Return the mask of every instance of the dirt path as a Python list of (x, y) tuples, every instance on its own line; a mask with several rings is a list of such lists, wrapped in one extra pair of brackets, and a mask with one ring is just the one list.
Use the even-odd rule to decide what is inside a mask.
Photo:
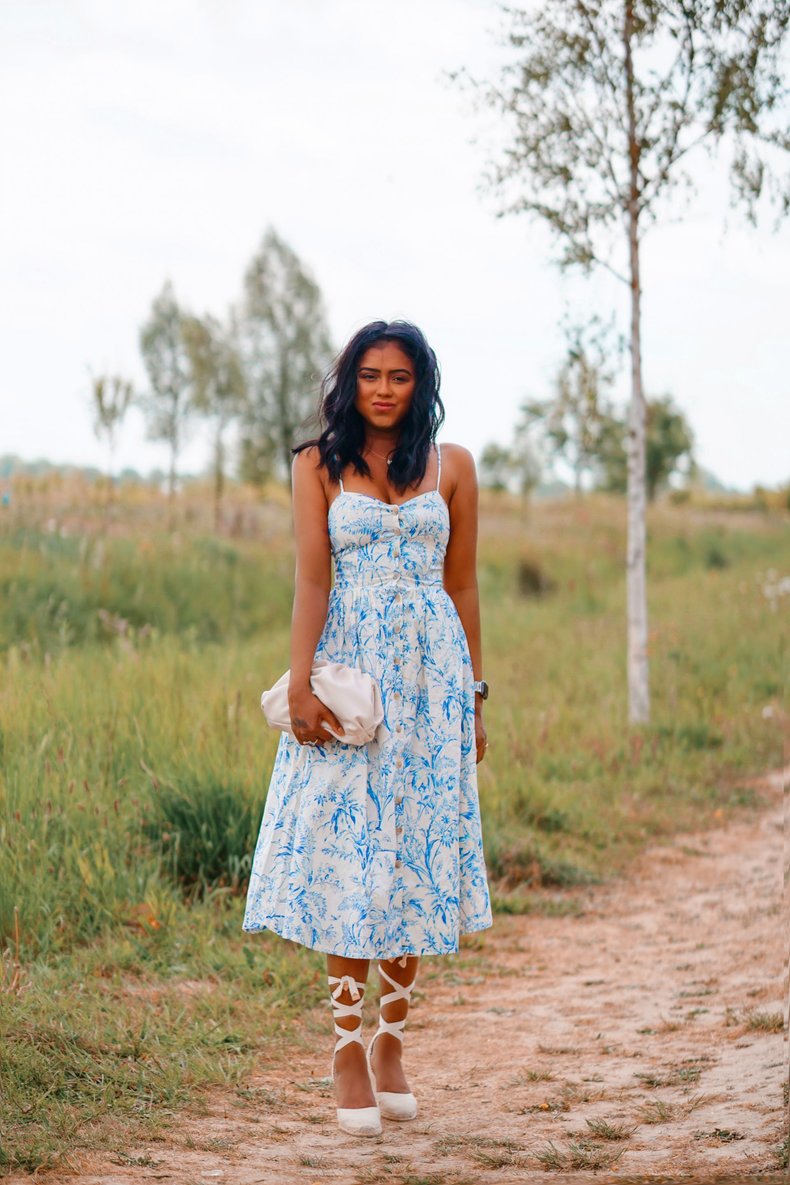
[[(774, 1149), (787, 1135), (783, 1083), (788, 1082), (783, 1035), (775, 1020), (784, 1010), (784, 919), (782, 911), (783, 794), (781, 773), (758, 783), (766, 807), (759, 816), (649, 850), (626, 880), (577, 892), (581, 913), (559, 917), (497, 915), (492, 929), (466, 939), (457, 959), (425, 959), (407, 1031), (407, 1066), (422, 1111), (416, 1122), (386, 1123), (383, 1137), (361, 1141), (338, 1132), (328, 1079), (331, 1021), (329, 1009), (310, 1017), (291, 1068), (251, 1080), (248, 1091), (214, 1093), (203, 1116), (178, 1118), (170, 1141), (127, 1150), (129, 1159), (92, 1157), (78, 1178), (80, 1185), (126, 1185), (147, 1181), (197, 1182), (226, 1181), (237, 1185), (326, 1182), (440, 1185), (480, 1182), (692, 1179), (781, 1180)], [(375, 1004), (366, 1005), (366, 1035), (371, 1034)]]

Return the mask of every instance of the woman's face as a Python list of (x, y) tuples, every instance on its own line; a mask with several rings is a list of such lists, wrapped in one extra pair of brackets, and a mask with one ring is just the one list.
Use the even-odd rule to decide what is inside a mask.
[(402, 421), (409, 411), (416, 383), (414, 366), (408, 355), (394, 342), (385, 341), (368, 348), (361, 357), (357, 369), (357, 392), (355, 406), (360, 414), (371, 426), (385, 431), (393, 428)]

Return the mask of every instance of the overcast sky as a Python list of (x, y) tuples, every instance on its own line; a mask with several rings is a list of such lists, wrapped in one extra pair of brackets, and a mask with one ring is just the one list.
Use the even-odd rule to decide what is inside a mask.
[[(479, 190), (488, 149), (500, 130), (444, 74), (463, 65), (478, 75), (494, 72), (504, 53), (496, 44), (497, 5), (487, 0), (262, 0), (62, 0), (8, 1), (0, 6), (0, 145), (4, 177), (0, 198), (3, 261), (0, 453), (103, 465), (106, 451), (93, 434), (88, 400), (90, 371), (116, 370), (144, 385), (137, 330), (167, 276), (184, 305), (222, 315), (239, 293), (243, 271), (270, 223), (307, 263), (323, 290), (336, 344), (372, 318), (407, 317), (421, 325), (441, 360), (447, 419), (442, 436), (478, 451), (488, 439), (507, 443), (521, 399), (546, 395), (563, 350), (561, 316), (616, 312), (626, 329), (626, 289), (605, 274), (592, 281), (560, 275), (545, 231), (523, 218), (496, 219), (494, 199)], [(648, 395), (671, 393), (691, 421), (700, 462), (733, 486), (788, 479), (787, 276), (790, 271), (789, 232), (756, 231), (729, 208), (725, 173), (701, 158), (699, 196), (682, 219), (650, 231), (644, 243), (644, 375)], [(146, 470), (167, 460), (164, 447), (146, 441), (139, 413), (133, 412), (123, 428), (117, 463)], [(197, 471), (208, 458), (208, 442), (196, 436), (183, 456), (182, 467)], [(621, 404), (627, 394), (627, 364), (615, 391)]]

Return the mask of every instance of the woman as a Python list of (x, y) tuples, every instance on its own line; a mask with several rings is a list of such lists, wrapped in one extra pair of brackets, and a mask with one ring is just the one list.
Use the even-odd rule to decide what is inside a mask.
[[(476, 579), (477, 487), (473, 457), (462, 446), (433, 443), (444, 417), (437, 359), (420, 331), (409, 323), (375, 321), (354, 334), (323, 383), (321, 436), (294, 449), (293, 484), (296, 574), (288, 703), (294, 736), (282, 733), (253, 862), (243, 930), (268, 929), (326, 954), (337, 1041), (331, 1061), (339, 1125), (354, 1135), (380, 1134), (380, 1117), (409, 1120), (418, 1110), (401, 1065), (403, 1030), (421, 955), (457, 952), (460, 934), (490, 927), (492, 918), (482, 845), (476, 771), (487, 745), (481, 707), (489, 689), (483, 680), (479, 606)], [(376, 678), (386, 715), (373, 741), (361, 746), (344, 745), (327, 732), (343, 733), (339, 720), (311, 691), (310, 671), (316, 657), (357, 667)], [(379, 1027), (364, 1057), (360, 1014), (370, 958), (378, 958), (382, 990)]]

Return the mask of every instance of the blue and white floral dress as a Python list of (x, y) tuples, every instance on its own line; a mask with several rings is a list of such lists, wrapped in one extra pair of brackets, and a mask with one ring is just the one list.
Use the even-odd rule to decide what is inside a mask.
[(398, 505), (342, 488), (329, 507), (328, 526), (336, 572), (325, 623), (315, 656), (367, 670), (380, 684), (385, 716), (374, 740), (360, 747), (329, 740), (321, 747), (303, 746), (284, 732), (279, 743), (254, 856), (242, 930), (270, 929), (305, 946), (345, 957), (391, 959), (405, 954), (440, 954), (458, 951), (459, 935), (493, 925), (482, 840), (475, 754), (473, 670), (465, 633), (454, 603), (443, 587), (443, 563), (450, 532), (448, 507), (440, 491), (441, 457), (439, 449), (437, 486)]

